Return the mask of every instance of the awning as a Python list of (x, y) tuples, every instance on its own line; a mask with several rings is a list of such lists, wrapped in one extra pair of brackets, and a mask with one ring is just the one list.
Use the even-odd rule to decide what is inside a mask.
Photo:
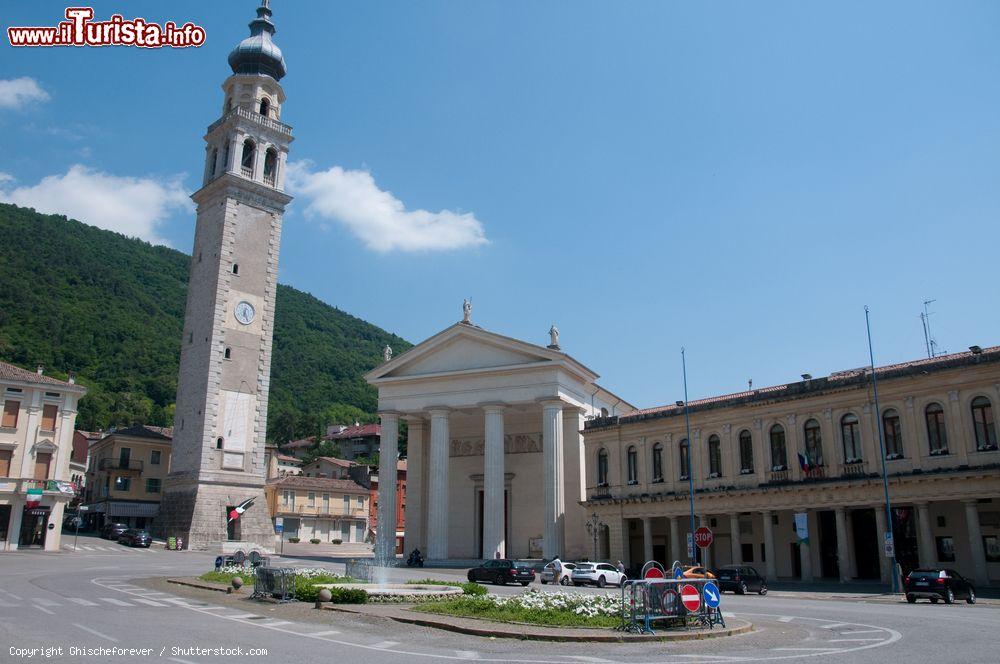
[(110, 516), (133, 517), (155, 517), (158, 512), (159, 504), (155, 503), (123, 502), (114, 501), (109, 503), (107, 513)]

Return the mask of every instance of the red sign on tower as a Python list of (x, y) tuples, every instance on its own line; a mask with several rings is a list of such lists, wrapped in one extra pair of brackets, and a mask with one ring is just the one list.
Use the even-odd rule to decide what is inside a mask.
[(692, 612), (696, 611), (700, 608), (701, 602), (700, 594), (697, 588), (693, 585), (689, 584), (685, 584), (680, 588), (682, 602), (684, 606), (688, 611)]
[(694, 538), (695, 544), (700, 548), (705, 549), (709, 547), (714, 540), (714, 536), (712, 532), (708, 527), (703, 526), (695, 529)]

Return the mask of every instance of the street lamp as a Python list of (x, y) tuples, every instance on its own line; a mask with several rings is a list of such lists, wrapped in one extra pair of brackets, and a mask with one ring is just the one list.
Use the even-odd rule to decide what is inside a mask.
[[(688, 476), (689, 492), (690, 526), (690, 531), (688, 545), (688, 556), (692, 565), (697, 564), (696, 553), (693, 541), (695, 530), (695, 501), (693, 483), (692, 455), (693, 451), (689, 415), (689, 405), (686, 372), (686, 361), (685, 348), (681, 348), (684, 391), (684, 413), (687, 442), (687, 466), (685, 470)], [(678, 406), (682, 404), (677, 402)]]
[(600, 531), (608, 526), (600, 519), (599, 514), (595, 511), (591, 516), (590, 520), (585, 523), (588, 534), (592, 535), (594, 551), (594, 561), (598, 561), (598, 540)]

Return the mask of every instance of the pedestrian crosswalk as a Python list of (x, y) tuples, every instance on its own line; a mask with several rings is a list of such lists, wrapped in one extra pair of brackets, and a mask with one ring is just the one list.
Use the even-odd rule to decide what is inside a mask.
[(67, 552), (86, 553), (112, 553), (135, 554), (141, 554), (153, 552), (154, 548), (132, 547), (113, 543), (105, 544), (79, 544), (75, 546), (71, 543), (67, 544), (65, 542), (62, 546), (62, 550)]

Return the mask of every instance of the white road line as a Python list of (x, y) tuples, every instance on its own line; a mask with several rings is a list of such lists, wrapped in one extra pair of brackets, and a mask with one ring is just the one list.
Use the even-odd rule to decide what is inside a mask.
[(113, 637), (109, 636), (85, 626), (79, 624), (73, 623), (74, 626), (82, 630), (90, 633), (103, 639), (109, 640), (113, 642), (117, 642), (120, 640)]
[(884, 639), (876, 638), (848, 638), (846, 639), (831, 639), (827, 642), (831, 643), (852, 642), (874, 642), (881, 641)]
[(797, 647), (782, 647), (778, 648), (774, 648), (771, 650), (778, 651), (805, 651), (822, 652), (839, 651), (839, 648), (819, 648)]
[(60, 603), (46, 598), (34, 598), (31, 600), (38, 604), (45, 606), (60, 606)]
[(225, 617), (237, 620), (246, 620), (252, 618), (256, 618), (261, 617), (254, 614), (240, 614), (236, 615), (225, 616)]
[(399, 642), (391, 641), (382, 641), (371, 646), (371, 647), (381, 649), (387, 649), (399, 644)]
[(867, 630), (858, 630), (844, 631), (839, 633), (842, 635), (864, 634), (867, 633), (877, 633), (884, 632), (884, 630), (878, 629), (869, 629)]
[(725, 618), (735, 618), (735, 614), (730, 612), (722, 612), (722, 617)]
[(612, 660), (602, 658), (587, 656), (561, 656), (571, 659), (584, 662), (603, 663), (610, 663)]
[(113, 605), (125, 607), (132, 607), (133, 605), (127, 602), (122, 601), (115, 598), (108, 598), (103, 597), (99, 598), (102, 601), (107, 602)]
[(821, 625), (820, 627), (826, 629), (832, 629), (842, 627), (851, 626), (847, 623), (834, 623), (832, 624)]
[(282, 625), (292, 624), (292, 621), (276, 620), (272, 622), (262, 623), (268, 627), (272, 627)]
[(314, 637), (320, 637), (340, 634), (341, 632), (337, 630), (326, 630), (328, 631), (317, 632), (315, 633), (305, 634), (305, 636)]
[(99, 605), (95, 602), (81, 598), (67, 597), (66, 599), (70, 601), (78, 604), (84, 606), (88, 606), (91, 607)]
[(8, 591), (4, 590), (0, 590), (0, 592), (2, 592), (13, 599), (18, 600), (22, 600), (23, 598), (22, 597)]
[(162, 607), (166, 606), (165, 604), (151, 600), (137, 597), (133, 597), (133, 601), (139, 602), (143, 604), (156, 607)]
[(42, 606), (37, 605), (33, 607), (33, 608), (39, 611), (41, 611), (50, 615), (54, 615), (56, 614), (52, 611)]
[(206, 611), (224, 610), (225, 607), (215, 606), (205, 606), (203, 607), (198, 607), (199, 610)]
[(479, 659), (480, 656), (478, 652), (476, 651), (456, 650), (455, 652), (457, 657), (464, 659)]
[(789, 623), (793, 621), (795, 617), (789, 616), (782, 616), (778, 618), (778, 622), (785, 623)]

